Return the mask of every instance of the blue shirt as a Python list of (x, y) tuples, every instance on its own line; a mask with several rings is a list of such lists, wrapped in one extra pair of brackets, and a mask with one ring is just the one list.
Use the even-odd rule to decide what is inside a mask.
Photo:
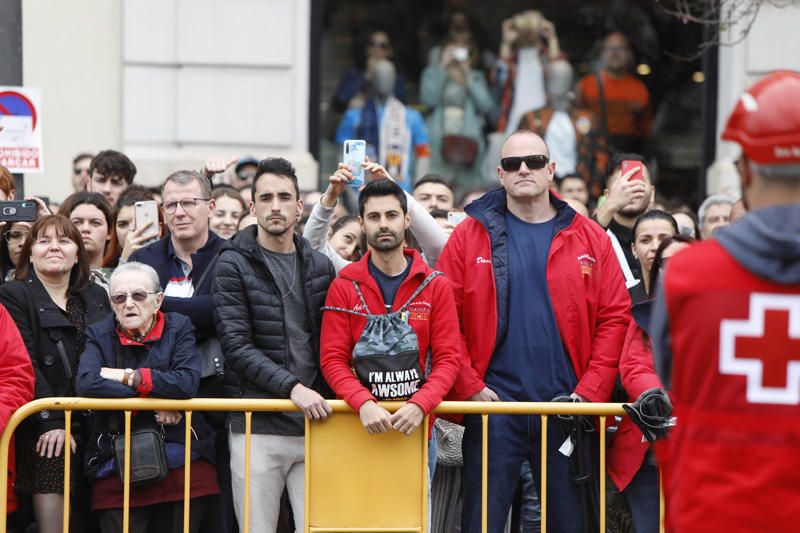
[(504, 400), (519, 401), (550, 401), (556, 396), (571, 393), (578, 382), (563, 346), (551, 302), (546, 276), (546, 268), (555, 225), (555, 217), (544, 223), (526, 223), (507, 211), (504, 219), (506, 223), (509, 278), (508, 326), (506, 336), (496, 348), (483, 381)]
[[(391, 312), (395, 297), (398, 290), (403, 281), (407, 278), (411, 268), (412, 262), (409, 258), (406, 258), (407, 262), (406, 268), (398, 275), (392, 276), (385, 274), (372, 263), (371, 258), (368, 262), (368, 269), (370, 274), (376, 282), (382, 295), (387, 313)], [(370, 309), (370, 312), (374, 314), (379, 312), (375, 309)]]

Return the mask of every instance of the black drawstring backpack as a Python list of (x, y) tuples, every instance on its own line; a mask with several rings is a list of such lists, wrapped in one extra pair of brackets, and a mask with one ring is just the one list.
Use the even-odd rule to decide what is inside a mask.
[(343, 312), (366, 318), (366, 324), (352, 354), (353, 369), (360, 382), (379, 400), (407, 400), (420, 389), (430, 369), (430, 353), (427, 354), (424, 375), (420, 366), (420, 355), (417, 335), (409, 324), (407, 309), (411, 303), (434, 278), (443, 273), (434, 271), (426, 278), (403, 305), (396, 311), (385, 314), (371, 314), (357, 282), (352, 280), (353, 285), (367, 313), (361, 313), (337, 307), (325, 306), (322, 310)]

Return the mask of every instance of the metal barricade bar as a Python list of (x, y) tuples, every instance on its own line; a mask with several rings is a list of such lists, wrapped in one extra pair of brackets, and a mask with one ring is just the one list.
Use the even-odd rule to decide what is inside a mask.
[[(245, 413), (244, 530), (248, 532), (250, 517), (250, 460), (253, 412), (271, 412), (300, 411), (290, 400), (227, 399), (198, 398), (189, 400), (143, 399), (45, 398), (28, 403), (16, 411), (10, 418), (0, 440), (0, 533), (5, 532), (7, 503), (5, 492), (8, 479), (8, 452), (13, 433), (24, 419), (42, 410), (61, 410), (65, 412), (65, 436), (63, 532), (68, 533), (70, 517), (71, 433), (72, 410), (124, 411), (126, 444), (131, 441), (131, 411), (152, 411), (159, 410), (184, 412), (186, 420), (184, 460), (184, 500), (183, 504), (184, 532), (188, 533), (190, 524), (192, 417), (193, 411), (239, 411)], [(495, 414), (540, 415), (542, 423), (541, 442), (541, 532), (547, 531), (547, 448), (549, 415), (568, 415), (599, 416), (600, 424), (600, 510), (600, 530), (605, 531), (606, 522), (605, 471), (606, 416), (625, 414), (621, 404), (600, 403), (472, 402), (444, 402), (433, 411), (439, 414), (480, 414), (482, 426), (482, 449), (481, 530), (486, 533), (488, 526), (488, 450), (489, 416)], [(124, 451), (123, 516), (123, 533), (128, 533), (130, 516), (130, 471), (131, 465), (130, 446), (126, 446)], [(313, 528), (309, 531), (332, 533), (377, 531), (375, 528)], [(427, 524), (419, 528), (379, 528), (382, 532), (395, 533), (427, 530)], [(336, 400), (330, 402), (334, 412), (353, 412), (344, 401)], [(664, 518), (663, 481), (660, 476), (661, 491), (660, 504), (661, 532)], [(393, 413), (403, 403), (380, 402), (381, 406)], [(422, 516), (427, 516), (427, 488), (422, 493)], [(427, 475), (427, 462), (423, 460), (423, 480)], [(309, 494), (306, 490), (304, 506), (309, 507)], [(428, 436), (426, 423), (424, 430), (426, 440)]]

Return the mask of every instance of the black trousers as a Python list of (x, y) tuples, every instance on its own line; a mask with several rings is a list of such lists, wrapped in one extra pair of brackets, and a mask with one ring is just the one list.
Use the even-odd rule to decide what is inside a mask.
[[(129, 533), (147, 533), (152, 525), (156, 526), (159, 533), (183, 533), (183, 501), (177, 501), (130, 509)], [(121, 508), (103, 510), (96, 513), (100, 528), (102, 533), (122, 533), (123, 512)], [(198, 533), (209, 497), (192, 498), (190, 509), (190, 533)]]

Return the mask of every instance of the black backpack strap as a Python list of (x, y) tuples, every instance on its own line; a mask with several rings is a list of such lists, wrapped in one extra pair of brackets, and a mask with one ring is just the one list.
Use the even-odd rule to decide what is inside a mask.
[(395, 312), (404, 312), (411, 303), (434, 278), (440, 275), (443, 275), (443, 273), (438, 271), (433, 271), (428, 275), (412, 294), (402, 307)]
[(358, 284), (355, 280), (351, 280), (352, 283), (359, 298), (364, 306), (366, 311), (368, 314), (372, 314), (368, 307), (368, 306), (360, 290), (360, 288)]

